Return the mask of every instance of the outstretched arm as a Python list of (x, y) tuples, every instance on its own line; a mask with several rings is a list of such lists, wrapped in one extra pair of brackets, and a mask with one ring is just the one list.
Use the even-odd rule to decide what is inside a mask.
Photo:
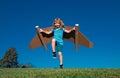
[(43, 32), (47, 34), (51, 34), (53, 32), (51, 31), (46, 31), (42, 29), (40, 29), (39, 32)]
[(66, 33), (70, 33), (71, 31), (75, 30), (75, 27), (73, 27), (73, 28), (69, 30), (65, 30)]

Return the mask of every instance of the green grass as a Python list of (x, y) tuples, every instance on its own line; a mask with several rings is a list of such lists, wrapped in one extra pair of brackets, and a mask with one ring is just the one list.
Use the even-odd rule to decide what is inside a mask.
[(115, 69), (111, 68), (113, 69), (103, 68), (82, 68), (76, 69), (78, 68), (73, 68), (57, 69), (49, 69), (45, 68), (47, 69), (32, 68), (0, 68), (0, 78), (120, 78), (120, 69), (118, 68)]

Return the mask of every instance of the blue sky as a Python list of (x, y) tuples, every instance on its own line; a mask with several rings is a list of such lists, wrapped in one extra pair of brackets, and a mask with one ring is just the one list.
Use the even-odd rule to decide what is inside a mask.
[(62, 19), (66, 26), (67, 25), (74, 26), (74, 24), (79, 23), (79, 29), (89, 40), (93, 42), (94, 46), (93, 48), (87, 48), (83, 46), (79, 45), (79, 50), (76, 52), (74, 49), (74, 43), (68, 42), (69, 41), (64, 41), (63, 55), (64, 61), (64, 67), (69, 68), (119, 68), (120, 66), (120, 51), (119, 47), (120, 41), (119, 31), (120, 27), (120, 12), (119, 8), (120, 8), (119, 2), (116, 2), (112, 0), (62, 0), (58, 1), (54, 0), (0, 0), (0, 45), (0, 59), (4, 55), (7, 50), (12, 47), (16, 48), (16, 49), (18, 53), (18, 60), (20, 64), (22, 64), (31, 63), (34, 67), (41, 68), (58, 68), (59, 66), (59, 61), (58, 57), (55, 59), (52, 58), (51, 53), (52, 52), (51, 48), (51, 44), (47, 44), (48, 50), (44, 50), (43, 46), (33, 50), (28, 49), (29, 44), (36, 33), (36, 31), (34, 28), (35, 25), (39, 25), (42, 28), (46, 27), (51, 26), (52, 23), (54, 19), (58, 17)]

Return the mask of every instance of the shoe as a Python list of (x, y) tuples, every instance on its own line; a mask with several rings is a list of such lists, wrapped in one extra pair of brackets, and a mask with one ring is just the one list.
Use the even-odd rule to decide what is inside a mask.
[(52, 56), (54, 57), (52, 58), (56, 58), (56, 52), (53, 52)]
[(61, 64), (60, 67), (60, 69), (63, 69), (63, 64)]

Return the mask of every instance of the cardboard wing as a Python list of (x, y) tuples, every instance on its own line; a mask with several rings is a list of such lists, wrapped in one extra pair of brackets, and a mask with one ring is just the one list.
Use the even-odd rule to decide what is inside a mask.
[[(41, 28), (36, 28), (37, 32), (37, 33), (33, 38), (29, 45), (30, 49), (34, 49), (39, 47), (40, 46), (44, 46), (45, 49), (47, 49), (47, 48), (46, 44), (51, 42), (53, 35), (53, 33), (49, 34), (47, 34), (39, 32), (39, 29)], [(53, 28), (49, 27), (47, 28), (43, 28), (43, 30), (48, 31), (49, 31)]]
[[(90, 48), (94, 47), (93, 46), (92, 42), (87, 39), (78, 29), (78, 26), (74, 26), (76, 27), (76, 30), (71, 32), (72, 33), (65, 33), (64, 31), (64, 38), (63, 36), (64, 39), (75, 43), (75, 49), (78, 50), (78, 45), (80, 45)], [(65, 29), (69, 30), (73, 27), (70, 26), (65, 26)]]

